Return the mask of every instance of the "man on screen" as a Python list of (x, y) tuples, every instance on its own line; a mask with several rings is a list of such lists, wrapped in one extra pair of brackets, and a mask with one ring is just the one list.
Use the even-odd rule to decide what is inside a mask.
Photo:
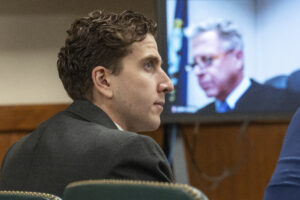
[(294, 112), (300, 103), (300, 96), (287, 90), (277, 89), (273, 87), (260, 84), (254, 80), (247, 77), (243, 74), (244, 69), (243, 46), (242, 36), (231, 21), (221, 20), (209, 20), (198, 25), (187, 29), (186, 34), (191, 40), (192, 57), (194, 61), (193, 68), (194, 72), (198, 79), (198, 83), (208, 97), (214, 97), (215, 101), (208, 105), (198, 111), (200, 113), (205, 113), (246, 112), (269, 112), (273, 111), (284, 112)]

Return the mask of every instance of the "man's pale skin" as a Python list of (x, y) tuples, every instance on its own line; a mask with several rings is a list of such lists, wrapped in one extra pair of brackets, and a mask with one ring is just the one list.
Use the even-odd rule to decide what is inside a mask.
[[(208, 97), (215, 97), (223, 102), (233, 89), (242, 81), (243, 77), (243, 64), (242, 51), (238, 50), (234, 50), (230, 52), (225, 52), (222, 45), (222, 42), (218, 35), (216, 31), (208, 31), (198, 35), (192, 39), (192, 49), (194, 61), (200, 65), (196, 66), (194, 71), (197, 76), (199, 85), (205, 92)], [(216, 58), (210, 66), (201, 67), (201, 56), (209, 57), (213, 56)]]
[(163, 110), (163, 106), (165, 102), (165, 94), (173, 90), (173, 84), (167, 75), (161, 67), (162, 60), (158, 52), (157, 44), (153, 36), (148, 34), (144, 40), (132, 44), (130, 48), (130, 53), (122, 59), (121, 64), (122, 68), (119, 74), (113, 74), (101, 65), (93, 69), (92, 76), (94, 84), (93, 93), (93, 103), (95, 104), (105, 111), (113, 121), (119, 125), (122, 129), (135, 132), (152, 131), (157, 129), (160, 124), (160, 115)]

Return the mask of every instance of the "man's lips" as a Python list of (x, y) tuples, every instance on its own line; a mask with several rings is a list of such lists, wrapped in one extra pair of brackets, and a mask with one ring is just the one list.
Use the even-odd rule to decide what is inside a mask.
[(211, 84), (210, 83), (206, 83), (203, 82), (199, 83), (201, 87), (201, 88), (205, 90), (210, 88), (211, 86)]
[(163, 105), (166, 103), (163, 101), (157, 101), (153, 104), (155, 105), (159, 105), (163, 107)]
[(154, 105), (162, 110), (163, 110), (163, 107), (165, 103), (164, 101), (156, 101), (154, 104)]

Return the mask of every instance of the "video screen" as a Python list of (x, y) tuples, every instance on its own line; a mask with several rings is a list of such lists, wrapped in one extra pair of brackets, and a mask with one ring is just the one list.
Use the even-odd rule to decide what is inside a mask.
[(260, 115), (274, 113), (294, 113), (300, 105), (300, 1), (294, 0), (287, 1), (283, 0), (166, 0), (158, 1), (161, 5), (159, 21), (163, 26), (165, 35), (159, 44), (164, 48), (162, 52), (167, 72), (173, 82), (175, 90), (165, 98), (167, 105), (163, 115), (184, 114), (198, 114), (202, 116), (209, 114), (219, 114), (236, 113)]

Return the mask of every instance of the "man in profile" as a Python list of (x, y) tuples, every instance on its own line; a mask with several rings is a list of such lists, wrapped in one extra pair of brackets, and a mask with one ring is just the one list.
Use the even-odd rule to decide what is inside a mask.
[(203, 113), (250, 112), (270, 112), (274, 111), (281, 112), (295, 112), (300, 103), (300, 96), (287, 90), (277, 89), (271, 86), (263, 85), (244, 75), (244, 57), (242, 36), (231, 21), (223, 20), (209, 20), (186, 30), (187, 36), (191, 38), (191, 46), (194, 62), (193, 66), (195, 75), (197, 76), (199, 85), (204, 91), (207, 96), (215, 98), (214, 102), (197, 111)]
[(57, 65), (60, 78), (68, 94), (74, 101), (68, 108), (43, 123), (32, 133), (24, 137), (11, 147), (3, 160), (1, 173), (0, 190), (25, 190), (52, 193), (61, 197), (66, 185), (73, 181), (88, 179), (128, 179), (170, 182), (174, 181), (170, 167), (161, 149), (150, 137), (139, 135), (133, 132), (153, 131), (160, 126), (160, 117), (165, 101), (165, 94), (173, 90), (173, 85), (168, 77), (161, 67), (162, 61), (158, 51), (156, 42), (154, 37), (157, 31), (157, 26), (155, 22), (139, 13), (129, 11), (125, 11), (119, 14), (94, 11), (87, 17), (80, 18), (73, 23), (67, 32), (68, 36), (58, 55)]

